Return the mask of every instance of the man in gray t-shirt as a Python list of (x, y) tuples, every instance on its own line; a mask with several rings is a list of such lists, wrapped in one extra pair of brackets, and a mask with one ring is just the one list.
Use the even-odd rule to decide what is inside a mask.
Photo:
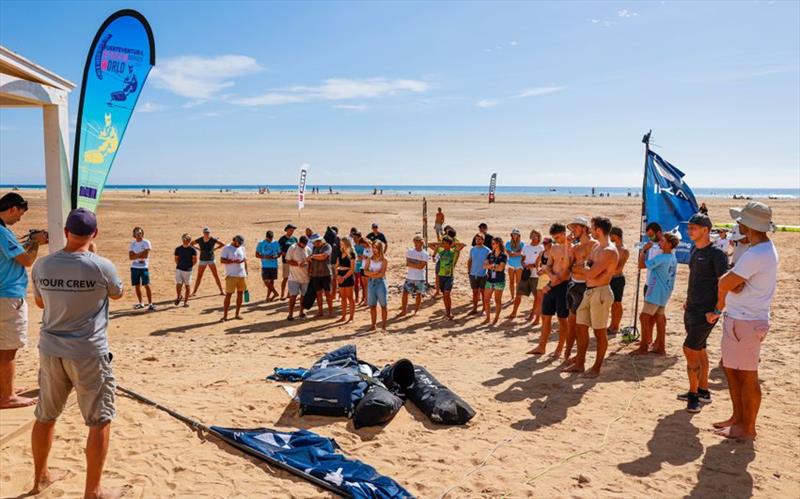
[(47, 460), (53, 440), (55, 423), (63, 410), (72, 389), (76, 389), (79, 408), (86, 424), (90, 427), (86, 450), (87, 462), (87, 478), (84, 497), (104, 497), (108, 491), (101, 490), (100, 481), (110, 436), (110, 423), (115, 414), (114, 399), (116, 386), (112, 369), (107, 337), (109, 299), (120, 299), (123, 293), (122, 283), (113, 264), (108, 260), (91, 252), (97, 232), (96, 216), (91, 211), (80, 208), (70, 212), (65, 225), (66, 245), (64, 249), (42, 258), (34, 265), (31, 275), (36, 305), (44, 309), (39, 343), (40, 359), (39, 381), (40, 385), (39, 400), (34, 413), (36, 421), (32, 431), (32, 445), (35, 475), (32, 493), (36, 494), (53, 482), (64, 477), (64, 473), (50, 472), (47, 466)]

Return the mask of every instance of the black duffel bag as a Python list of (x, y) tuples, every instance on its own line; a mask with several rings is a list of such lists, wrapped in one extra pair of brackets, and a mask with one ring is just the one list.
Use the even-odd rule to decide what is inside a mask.
[(352, 418), (356, 429), (363, 427), (381, 425), (385, 424), (392, 420), (403, 405), (403, 400), (395, 395), (382, 385), (378, 384), (371, 384), (366, 393), (355, 408)]
[(413, 386), (406, 391), (408, 398), (433, 422), (441, 424), (454, 425), (466, 424), (475, 415), (475, 411), (462, 399), (449, 389), (440, 383), (423, 367), (415, 365), (414, 369), (415, 381)]
[(383, 368), (377, 376), (380, 380), (392, 393), (405, 399), (407, 391), (414, 385), (415, 377), (414, 366), (408, 359), (401, 359), (393, 364), (387, 365)]

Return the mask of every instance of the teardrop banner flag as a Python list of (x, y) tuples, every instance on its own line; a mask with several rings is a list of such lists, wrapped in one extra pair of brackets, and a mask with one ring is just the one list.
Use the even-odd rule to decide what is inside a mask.
[(134, 10), (127, 9), (116, 12), (106, 19), (98, 31), (90, 47), (84, 71), (78, 111), (75, 140), (71, 199), (73, 208), (82, 207), (95, 212), (115, 158), (144, 84), (155, 62), (154, 38), (149, 24), (142, 14)]
[(490, 180), (489, 193), (489, 203), (494, 203), (495, 201), (496, 182), (497, 178), (497, 173), (493, 173), (491, 176)]
[(298, 210), (302, 210), (304, 207), (304, 200), (306, 187), (306, 183), (307, 173), (309, 165), (306, 163), (302, 163), (300, 169), (300, 174), (298, 190)]

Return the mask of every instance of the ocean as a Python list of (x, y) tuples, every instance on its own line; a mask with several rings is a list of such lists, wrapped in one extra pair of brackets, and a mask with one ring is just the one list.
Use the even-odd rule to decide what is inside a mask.
[[(310, 193), (312, 188), (317, 187), (322, 194), (327, 192), (370, 194), (376, 190), (386, 195), (424, 195), (428, 196), (454, 194), (486, 194), (489, 186), (379, 185), (318, 185), (308, 184), (305, 192)], [(146, 189), (153, 191), (183, 190), (196, 191), (216, 191), (257, 192), (259, 188), (267, 187), (273, 192), (296, 192), (298, 185), (247, 185), (243, 184), (227, 185), (209, 184), (187, 185), (109, 185), (104, 189), (111, 190), (132, 191)], [(754, 198), (786, 198), (793, 199), (800, 198), (800, 188), (693, 188), (696, 197), (714, 197), (731, 198), (736, 195)], [(504, 194), (515, 195), (549, 195), (562, 196), (566, 195), (587, 196), (592, 195), (592, 187), (578, 186), (497, 186), (496, 193), (498, 197)], [(594, 187), (597, 197), (601, 194), (616, 197), (636, 196), (641, 191), (641, 187), (601, 187)], [(0, 184), (0, 189), (18, 188), (23, 189), (45, 189), (44, 185), (35, 184), (22, 185)]]

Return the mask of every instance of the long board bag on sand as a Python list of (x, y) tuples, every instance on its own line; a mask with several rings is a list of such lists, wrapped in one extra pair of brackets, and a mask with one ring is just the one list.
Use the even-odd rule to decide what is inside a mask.
[(465, 424), (475, 415), (475, 411), (461, 398), (445, 386), (440, 383), (422, 366), (414, 365), (415, 383), (408, 391), (408, 396), (412, 401), (432, 422), (449, 425), (456, 425)]
[(360, 461), (349, 458), (338, 452), (340, 448), (335, 441), (305, 430), (300, 430), (293, 432), (283, 432), (267, 428), (244, 429), (209, 426), (178, 413), (133, 391), (117, 386), (117, 390), (141, 402), (156, 407), (186, 424), (191, 428), (211, 434), (230, 445), (247, 454), (308, 481), (324, 489), (346, 498), (363, 499), (404, 499), (413, 497), (410, 493), (392, 479), (380, 474), (372, 467)]
[(316, 301), (316, 287), (309, 281), (306, 292), (302, 298), (301, 306), (303, 310), (308, 310), (313, 306)]

